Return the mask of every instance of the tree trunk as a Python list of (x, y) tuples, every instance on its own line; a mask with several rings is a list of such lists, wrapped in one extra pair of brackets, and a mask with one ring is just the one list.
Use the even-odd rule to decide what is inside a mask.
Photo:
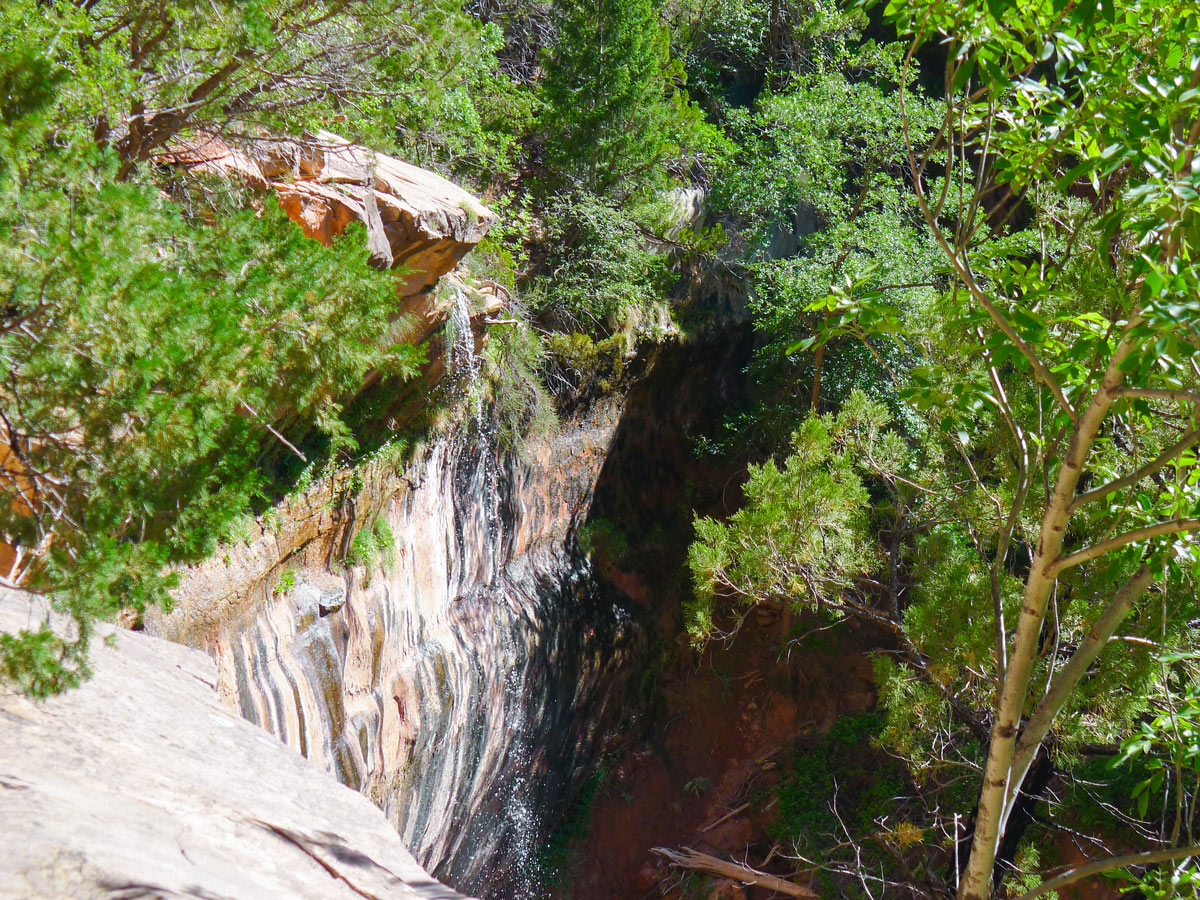
[[(1152, 580), (1150, 567), (1144, 564), (1117, 592), (1066, 665), (1052, 681), (1045, 695), (1024, 727), (1014, 755), (1012, 767), (1014, 785), (1019, 785), (1024, 778), (1055, 717), (1086, 672), (1128, 614), (1139, 597), (1145, 592)], [(1008, 807), (1012, 805), (1014, 793), (1010, 788)]]
[(1123, 377), (1119, 366), (1134, 348), (1127, 336), (1111, 358), (1100, 385), (1083, 414), (1078, 419), (1045, 512), (1025, 591), (1013, 647), (1003, 682), (985, 768), (971, 853), (959, 889), (959, 900), (991, 900), (993, 868), (1002, 834), (1007, 802), (1020, 788), (1021, 779), (1014, 778), (1013, 765), (1018, 728), (1028, 691), (1050, 593), (1056, 580), (1056, 569), (1080, 476), (1095, 438), (1114, 400)]

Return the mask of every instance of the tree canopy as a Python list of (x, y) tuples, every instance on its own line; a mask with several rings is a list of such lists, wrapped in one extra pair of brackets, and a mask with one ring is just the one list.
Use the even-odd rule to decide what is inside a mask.
[[(873, 628), (880, 709), (870, 726), (905, 774), (833, 836), (812, 830), (839, 817), (799, 815), (789, 841), (845, 895), (987, 898), (1037, 891), (1050, 829), (1114, 829), (1141, 851), (1122, 861), (1147, 897), (1183, 896), (1195, 880), (1197, 662), (1200, 400), (1200, 22), (1193, 4), (1171, 0), (600, 0), (239, 0), (11, 0), (0, 7), (0, 416), (4, 541), (17, 552), (6, 582), (45, 591), (77, 624), (74, 640), (43, 629), (0, 638), (0, 673), (40, 697), (80, 682), (94, 618), (170, 600), (171, 568), (209, 556), (237, 522), (282, 491), (280, 457), (322, 465), (352, 464), (360, 430), (345, 406), (368, 372), (411, 378), (422, 351), (383, 341), (398, 310), (390, 275), (372, 269), (354, 232), (326, 247), (308, 240), (264, 197), (162, 165), (162, 152), (197, 134), (252, 141), (328, 127), (466, 182), (504, 216), (470, 263), (513, 289), (512, 317), (492, 325), (491, 399), (513, 436), (548, 416), (549, 395), (611, 388), (636, 344), (704, 330), (692, 300), (713, 279), (742, 285), (755, 334), (751, 397), (701, 449), (748, 463), (741, 505), (723, 517), (696, 515), (684, 625), (696, 644), (732, 639), (755, 607), (782, 608), (789, 647), (811, 630), (852, 618)], [(781, 808), (806, 811), (796, 779), (780, 788)]]
[[(935, 816), (925, 821), (955, 847), (952, 885), (928, 876), (924, 890), (956, 890), (960, 898), (990, 898), (1021, 865), (1019, 851), (1051, 772), (1081, 764), (1080, 747), (1118, 745), (1161, 695), (1168, 710), (1185, 710), (1196, 688), (1187, 649), (1194, 645), (1197, 509), (1195, 444), (1198, 271), (1196, 267), (1200, 60), (1195, 11), (1171, 3), (889, 3), (883, 14), (908, 43), (893, 73), (891, 137), (869, 151), (861, 193), (803, 200), (827, 220), (801, 242), (787, 283), (802, 288), (796, 303), (770, 281), (762, 322), (810, 360), (811, 407), (833, 400), (817, 391), (817, 373), (870, 355), (896, 413), (892, 454), (849, 449), (839, 462), (876, 487), (857, 514), (877, 524), (867, 532), (843, 522), (844, 480), (828, 482), (814, 499), (803, 476), (781, 494), (770, 488), (777, 472), (803, 473), (808, 453), (793, 449), (781, 468), (751, 469), (746, 507), (724, 524), (701, 519), (691, 560), (699, 600), (692, 631), (707, 636), (714, 596), (750, 603), (773, 597), (887, 624), (900, 650), (878, 664), (890, 723), (883, 740), (922, 768), (925, 795), (947, 797), (962, 762), (978, 768), (984, 786), (964, 830)], [(1174, 796), (1175, 818), (1159, 839), (1169, 848), (1192, 843), (1188, 812), (1195, 801), (1180, 767), (1167, 779), (1161, 769), (1138, 789), (1144, 815), (1151, 785)], [(918, 77), (934, 44), (944, 49), (944, 101), (934, 108)], [(837, 545), (814, 557), (804, 541), (828, 530), (859, 545), (846, 566)], [(861, 100), (852, 114), (826, 118), (862, 148)], [(830, 418), (813, 409), (797, 426), (797, 449)], [(839, 236), (850, 239), (833, 260), (850, 271), (821, 269), (823, 245)], [(845, 579), (831, 591), (804, 568), (814, 558)], [(843, 222), (875, 217), (872, 238), (856, 239)], [(882, 234), (904, 235), (891, 258), (870, 246)], [(1152, 724), (1124, 758), (1154, 744)], [(828, 158), (801, 143), (801, 158), (819, 166)], [(955, 758), (937, 748), (948, 723)], [(811, 92), (794, 101), (805, 108), (823, 101)], [(901, 170), (885, 182), (889, 156)]]

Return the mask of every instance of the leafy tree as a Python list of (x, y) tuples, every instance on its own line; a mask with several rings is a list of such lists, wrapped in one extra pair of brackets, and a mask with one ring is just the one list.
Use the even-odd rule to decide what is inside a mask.
[(543, 207), (542, 224), (546, 254), (538, 266), (548, 275), (543, 282), (532, 284), (531, 297), (543, 317), (566, 331), (600, 332), (618, 325), (621, 318), (634, 310), (647, 307), (663, 296), (671, 278), (666, 257), (647, 248), (649, 235), (629, 213), (591, 194), (556, 195)]
[[(911, 53), (934, 36), (950, 41), (946, 118), (940, 137), (922, 155), (909, 143), (916, 200), (951, 269), (965, 315), (978, 321), (989, 381), (976, 385), (1008, 427), (1018, 468), (1005, 522), (995, 535), (999, 565), (1004, 565), (1017, 521), (1029, 514), (1041, 520), (1030, 536), (1030, 558), (1012, 644), (1001, 605), (995, 608), (998, 693), (973, 842), (958, 894), (965, 900), (992, 896), (993, 864), (1031, 767), (1061, 710), (1142, 595), (1174, 567), (1191, 568), (1192, 545), (1178, 536), (1200, 528), (1192, 475), (1195, 442), (1195, 317), (1200, 275), (1195, 263), (1200, 177), (1193, 163), (1200, 140), (1200, 38), (1195, 11), (1171, 3), (1135, 2), (1116, 4), (891, 4), (887, 14), (914, 37)], [(1053, 594), (1078, 577), (1097, 591), (1110, 582), (1086, 636), (1055, 671), (1035, 676)], [(1008, 226), (1024, 204), (1041, 214), (1024, 236)], [(1019, 372), (1036, 381), (1036, 391), (1016, 395), (1007, 383)], [(930, 176), (935, 153), (942, 162), (941, 189)], [(973, 156), (974, 172), (953, 170)]]
[[(820, 2), (796, 25), (792, 40), (803, 67), (776, 90), (763, 90), (749, 107), (726, 110), (726, 130), (738, 149), (714, 168), (710, 204), (732, 238), (725, 258), (735, 255), (751, 286), (749, 304), (762, 341), (753, 368), (762, 391), (759, 406), (730, 419), (724, 444), (733, 447), (752, 439), (759, 451), (773, 452), (772, 441), (785, 440), (810, 409), (833, 409), (858, 387), (886, 400), (895, 415), (905, 415), (896, 393), (913, 363), (911, 343), (880, 336), (885, 323), (899, 329), (902, 317), (931, 308), (940, 260), (905, 183), (904, 135), (900, 125), (899, 87), (904, 46), (862, 40), (863, 19)], [(912, 133), (917, 141), (933, 133), (938, 122), (930, 103), (911, 98)], [(851, 286), (856, 294), (884, 292), (889, 304), (845, 302)]]
[(393, 46), (375, 60), (376, 75), (389, 89), (355, 101), (365, 133), (361, 138), (382, 149), (395, 144), (395, 151), (416, 164), (445, 170), (487, 186), (516, 175), (523, 142), (534, 129), (538, 101), (532, 86), (510, 76), (501, 68), (504, 34), (495, 22), (484, 24), (460, 10), (457, 0), (427, 4), (413, 27), (426, 38), (408, 47)]
[(143, 164), (163, 148), (197, 130), (254, 137), (263, 129), (320, 121), (381, 83), (357, 78), (377, 65), (376, 51), (390, 41), (414, 43), (396, 3), (48, 3), (16, 2), (0, 8), (0, 71), (4, 116), (0, 126), (0, 289), (6, 301), (0, 319), (0, 356), (6, 374), (0, 392), (0, 426), (5, 447), (0, 528), (17, 553), (5, 578), (48, 593), (75, 621), (75, 632), (64, 639), (45, 628), (0, 641), (0, 671), (36, 696), (69, 687), (84, 676), (92, 619), (123, 607), (169, 602), (167, 566), (204, 557), (236, 516), (268, 488), (268, 462), (303, 439), (347, 450), (353, 438), (340, 415), (369, 370), (413, 375), (421, 354), (409, 345), (380, 343), (398, 309), (391, 275), (371, 269), (354, 230), (329, 249), (305, 239), (274, 205), (231, 193), (227, 187), (190, 178), (171, 178)]
[(793, 436), (790, 451), (782, 467), (770, 460), (760, 466), (751, 466), (745, 490), (746, 505), (724, 522), (705, 517), (695, 520), (697, 539), (690, 548), (689, 559), (696, 594), (687, 611), (689, 632), (694, 642), (704, 643), (718, 634), (718, 618), (714, 608), (719, 597), (733, 600), (743, 611), (762, 601), (817, 604), (829, 597), (837, 605), (854, 603), (856, 579), (877, 568), (869, 527), (869, 497), (857, 463), (870, 458), (890, 470), (904, 451), (895, 434), (882, 430), (889, 418), (885, 408), (856, 392), (837, 416), (809, 417)]
[(859, 45), (865, 17), (861, 9), (831, 0), (674, 0), (666, 5), (672, 37), (684, 62), (692, 95), (720, 122), (731, 107), (750, 107), (764, 88), (775, 93), (788, 88), (795, 77), (829, 68), (835, 58)]
[[(914, 452), (904, 467), (858, 472), (871, 489), (874, 538), (883, 551), (870, 589), (829, 580), (838, 597), (827, 605), (866, 618), (886, 617), (905, 649), (899, 662), (880, 662), (881, 692), (892, 720), (885, 739), (915, 762), (935, 763), (925, 788), (949, 796), (949, 767), (981, 766), (984, 786), (966, 828), (929, 819), (959, 851), (949, 886), (927, 864), (921, 890), (956, 890), (962, 898), (990, 898), (1013, 866), (1046, 782), (1086, 744), (1117, 743), (1147, 711), (1151, 692), (1179, 681), (1163, 675), (1147, 645), (1194, 643), (1196, 547), (1186, 535), (1200, 528), (1196, 491), (1196, 323), (1200, 118), (1200, 34), (1192, 8), (1164, 3), (926, 3), (889, 3), (885, 15), (912, 40), (895, 82), (904, 179), (895, 210), (914, 209), (941, 262), (919, 252), (925, 290), (906, 296), (865, 268), (804, 281), (803, 321), (812, 332), (799, 348), (816, 348), (850, 336), (877, 349), (892, 344), (897, 397), (905, 401), (895, 423)], [(770, 504), (756, 492), (728, 534), (702, 524), (700, 558), (731, 543), (752, 549), (720, 562), (726, 573), (751, 573), (725, 596), (776, 597), (774, 574), (809, 559), (798, 549), (767, 568), (737, 568), (768, 540), (781, 547), (822, 520), (821, 501), (762, 532), (751, 526)], [(912, 83), (916, 59), (934, 44), (947, 48), (945, 105), (930, 128), (929, 107)], [(1149, 863), (1188, 855), (1169, 826), (1160, 848), (1112, 864)], [(823, 227), (842, 228), (838, 212)]]

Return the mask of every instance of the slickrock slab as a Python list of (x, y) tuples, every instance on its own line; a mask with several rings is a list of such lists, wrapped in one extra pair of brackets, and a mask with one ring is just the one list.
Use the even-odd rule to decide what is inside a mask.
[[(205, 654), (140, 634), (116, 632), (116, 647), (97, 646), (92, 655), (96, 676), (78, 690), (39, 704), (0, 687), (0, 898), (18, 900), (85, 898), (193, 898), (197, 900), (460, 900), (462, 896), (433, 880), (413, 859), (377, 808), (266, 733), (231, 713), (216, 699), (214, 664)], [(0, 594), (0, 630), (11, 632), (38, 622), (37, 599), (4, 590)]]
[(351, 222), (362, 221), (367, 228), (369, 249), (374, 262), (382, 267), (403, 268), (407, 273), (398, 290), (403, 297), (429, 288), (485, 236), (498, 217), (473, 195), (439, 175), (353, 143), (333, 133), (321, 131), (309, 140), (260, 140), (247, 147), (233, 147), (215, 136), (196, 140), (163, 155), (161, 161), (182, 165), (192, 170), (227, 175), (276, 192), (286, 213), (310, 236), (327, 244)]

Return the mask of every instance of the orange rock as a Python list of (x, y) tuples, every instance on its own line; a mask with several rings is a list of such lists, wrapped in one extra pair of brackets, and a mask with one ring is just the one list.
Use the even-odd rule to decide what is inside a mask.
[(355, 144), (327, 131), (302, 140), (277, 139), (256, 141), (245, 147), (234, 147), (215, 136), (202, 137), (175, 148), (160, 157), (160, 161), (181, 165), (191, 170), (233, 176), (255, 186), (274, 189), (283, 209), (309, 236), (327, 244), (351, 222), (360, 221), (366, 226), (371, 257), (377, 265), (404, 270), (398, 292), (405, 297), (428, 289), (482, 239), (498, 217), (470, 193), (437, 174)]

